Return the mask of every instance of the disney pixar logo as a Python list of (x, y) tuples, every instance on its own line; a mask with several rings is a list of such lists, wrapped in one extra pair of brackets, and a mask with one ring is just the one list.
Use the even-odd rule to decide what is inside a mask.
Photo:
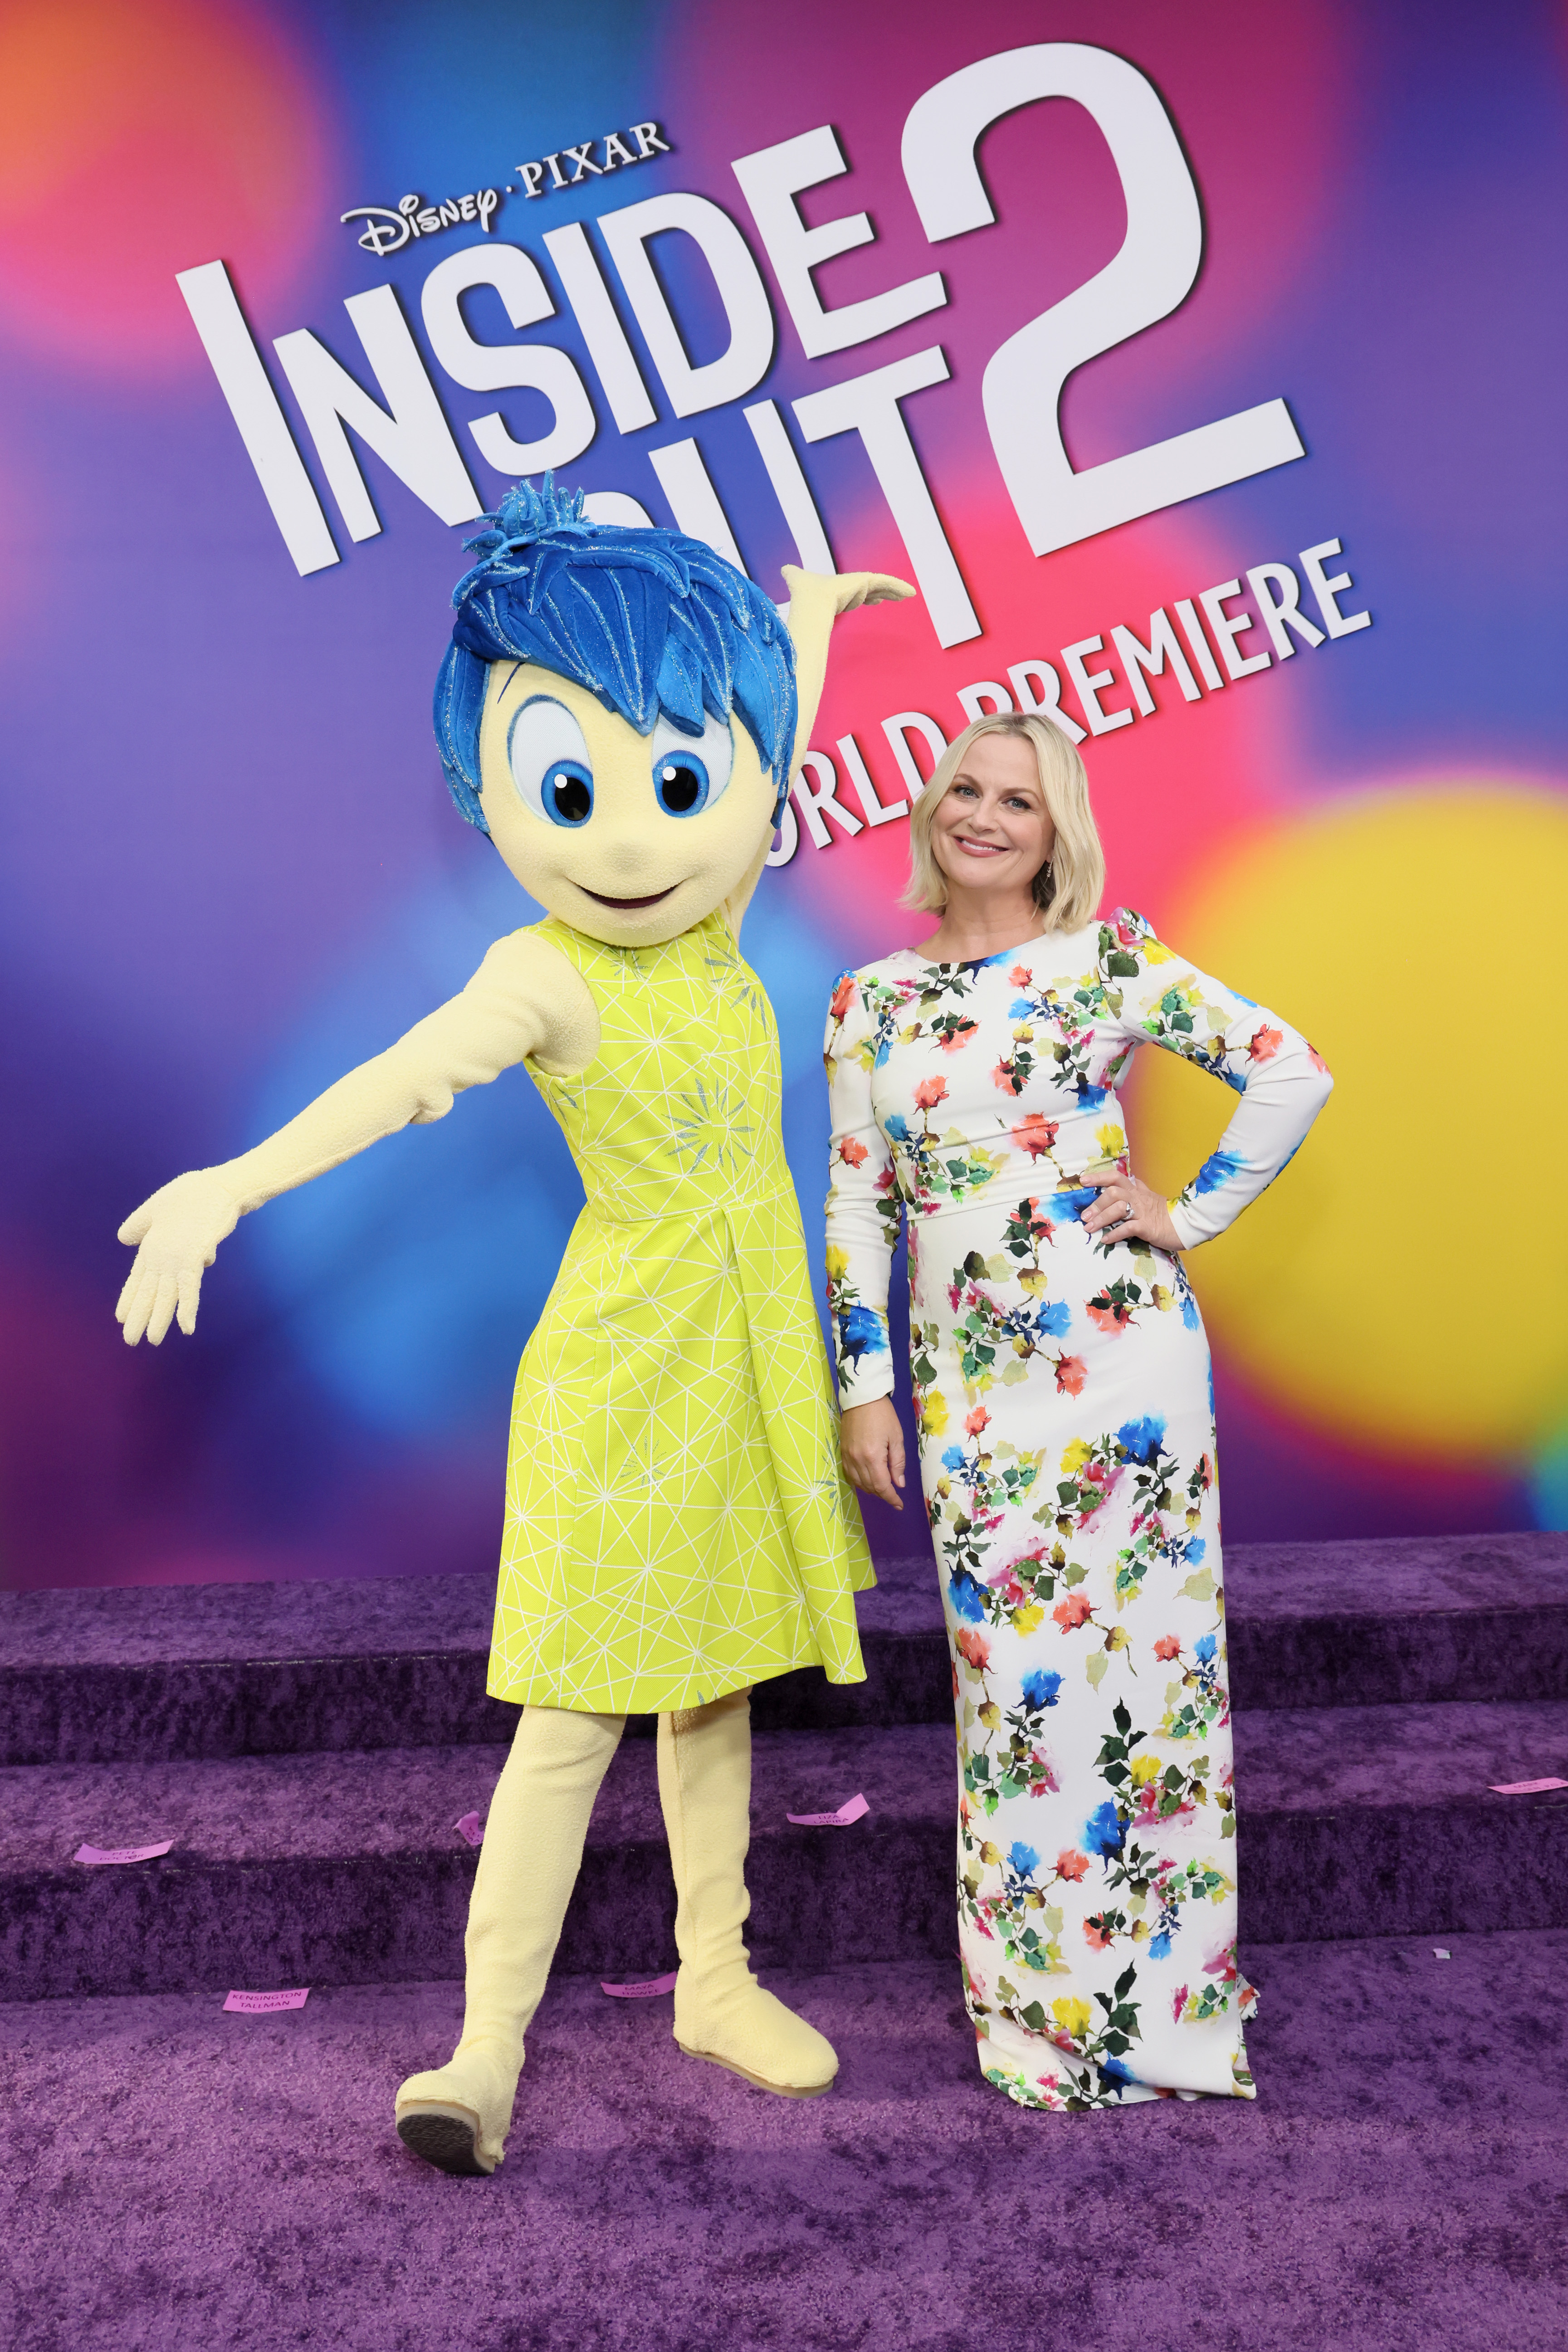
[[(366, 225), (356, 241), (364, 249), (378, 256), (395, 252), (414, 239), (437, 234), (459, 224), (478, 221), (488, 234), (502, 197), (517, 194), (520, 189), (510, 185), (500, 189), (491, 187), (427, 205), (417, 192), (405, 194), (395, 208), (369, 206), (355, 208), (339, 216), (344, 225), (362, 220)], [(521, 184), (521, 193), (531, 200), (671, 151), (656, 121), (631, 125), (628, 134), (616, 131), (515, 166)], [(595, 161), (595, 147), (602, 148), (602, 156)], [(637, 142), (635, 153), (627, 138)]]

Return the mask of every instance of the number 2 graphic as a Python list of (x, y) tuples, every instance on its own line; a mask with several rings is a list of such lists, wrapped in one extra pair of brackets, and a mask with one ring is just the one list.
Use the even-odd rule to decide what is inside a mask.
[(1203, 226), (1196, 189), (1171, 122), (1154, 86), (1129, 62), (1102, 48), (1070, 42), (1025, 46), (981, 60), (938, 83), (911, 108), (902, 139), (902, 168), (929, 242), (934, 244), (996, 221), (975, 152), (985, 129), (1011, 110), (1050, 97), (1068, 97), (1086, 108), (1104, 135), (1121, 181), (1127, 209), (1126, 239), (1108, 267), (1003, 342), (986, 366), (983, 384), (984, 409), (994, 455), (1028, 541), (1037, 556), (1061, 550), (1108, 529), (1301, 457), (1307, 454), (1283, 399), (1277, 399), (1075, 473), (1061, 438), (1058, 406), (1065, 382), (1078, 367), (1173, 312), (1192, 290), (1202, 257)]

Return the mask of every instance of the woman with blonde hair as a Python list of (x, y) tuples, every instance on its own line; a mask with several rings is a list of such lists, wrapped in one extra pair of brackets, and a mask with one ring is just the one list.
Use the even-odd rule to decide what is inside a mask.
[[(1209, 1350), (1180, 1254), (1220, 1232), (1279, 1173), (1304, 1138), (1332, 1083), (1315, 1051), (1283, 1022), (1188, 965), (1128, 908), (1097, 919), (1105, 867), (1079, 754), (1048, 720), (1009, 713), (981, 719), (950, 747), (912, 814), (910, 904), (940, 917), (933, 936), (840, 979), (825, 1041), (834, 1126), (827, 1219), (829, 1293), (837, 1331), (844, 1465), (854, 1484), (900, 1507), (905, 1465), (888, 1336), (889, 1266), (902, 1219), (908, 1227), (911, 1365), (921, 1470), (952, 1655), (959, 1749), (958, 1907), (965, 1994), (986, 2078), (1020, 2104), (1061, 2111), (1200, 2094), (1252, 2096), (1242, 2030), (1256, 1998), (1236, 1962), (1236, 1853)], [(1241, 1097), (1221, 1143), (1176, 1199), (1164, 1201), (1133, 1174), (1117, 1094), (1136, 1047), (1150, 1042), (1221, 1077)]]

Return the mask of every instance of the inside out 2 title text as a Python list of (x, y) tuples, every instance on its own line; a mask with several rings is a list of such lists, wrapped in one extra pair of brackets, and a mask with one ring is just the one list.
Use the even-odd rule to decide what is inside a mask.
[[(1102, 134), (1125, 198), (1126, 236), (1109, 263), (988, 350), (963, 349), (964, 373), (983, 389), (974, 427), (1037, 557), (1305, 457), (1287, 401), (1278, 395), (1090, 466), (1074, 467), (1058, 422), (1062, 388), (1077, 370), (1182, 309), (1198, 279), (1205, 231), (1194, 172), (1160, 91), (1129, 59), (1088, 43), (1047, 40), (978, 58), (925, 89), (901, 124), (901, 185), (878, 184), (866, 192), (885, 218), (900, 211), (932, 250), (932, 267), (843, 301), (817, 274), (838, 257), (879, 242), (870, 215), (820, 193), (850, 167), (829, 121), (734, 158), (718, 196), (666, 184), (680, 162), (654, 120), (521, 163), (506, 187), (356, 210), (362, 245), (378, 257), (445, 236), (424, 278), (380, 283), (344, 299), (348, 337), (300, 327), (261, 339), (219, 258), (181, 271), (178, 282), (289, 555), (302, 575), (340, 562), (327, 499), (356, 543), (383, 531), (363, 453), (449, 526), (469, 524), (494, 505), (499, 488), (474, 464), (515, 479), (584, 460), (591, 519), (646, 525), (656, 509), (745, 569), (727, 499), (758, 528), (758, 499), (771, 498), (805, 570), (834, 572), (834, 515), (813, 478), (812, 447), (843, 437), (877, 484), (939, 645), (953, 647), (984, 632), (906, 411), (931, 418), (959, 393), (936, 325), (879, 365), (863, 348), (948, 308), (948, 280), (998, 216), (981, 163), (986, 130), (1017, 110), (1064, 98), (1084, 109)], [(578, 217), (519, 205), (496, 235), (500, 203), (576, 189), (595, 198)], [(620, 174), (630, 163), (661, 166), (648, 194), (620, 202)], [(768, 394), (783, 331), (798, 347), (784, 356), (789, 390)], [(732, 415), (721, 437), (698, 421)]]

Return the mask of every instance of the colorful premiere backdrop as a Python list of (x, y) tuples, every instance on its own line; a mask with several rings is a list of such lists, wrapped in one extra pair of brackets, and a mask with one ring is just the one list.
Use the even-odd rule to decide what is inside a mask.
[[(1216, 1355), (1228, 1533), (1267, 1538), (1568, 1524), (1568, 1297), (1562, 973), (1568, 898), (1563, 734), (1564, 17), (1557, 3), (1169, 0), (815, 0), (741, 9), (714, 1), (6, 0), (0, 12), (5, 738), (4, 1573), (16, 1585), (457, 1570), (494, 1559), (510, 1379), (581, 1198), (565, 1150), (521, 1071), (243, 1224), (207, 1279), (197, 1337), (128, 1352), (110, 1317), (126, 1261), (114, 1227), (160, 1181), (241, 1150), (462, 983), (492, 937), (535, 914), (446, 798), (428, 711), (468, 525), (517, 474), (556, 462), (563, 479), (718, 541), (776, 596), (782, 562), (885, 568), (920, 580), (921, 602), (847, 618), (807, 772), (745, 934), (784, 1033), (786, 1138), (817, 1257), (826, 1139), (818, 1050), (832, 978), (927, 928), (900, 908), (910, 793), (973, 709), (1051, 699), (1084, 734), (1111, 885), (1192, 959), (1309, 1030), (1339, 1079), (1310, 1144), (1261, 1204), (1193, 1264)], [(1225, 1091), (1151, 1051), (1131, 1093), (1140, 1168), (1173, 1186), (1224, 1125)], [(878, 1545), (917, 1549), (919, 1518), (879, 1515)]]

